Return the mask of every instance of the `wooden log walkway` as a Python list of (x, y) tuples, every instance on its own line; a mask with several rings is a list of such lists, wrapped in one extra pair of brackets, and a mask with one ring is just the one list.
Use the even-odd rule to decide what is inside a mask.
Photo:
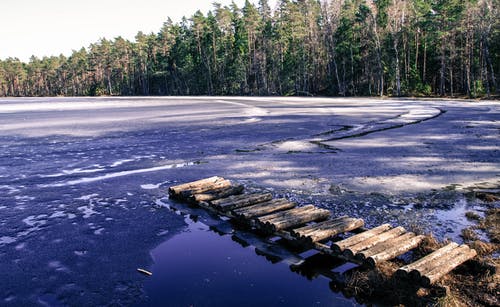
[[(331, 217), (330, 211), (310, 205), (300, 206), (286, 199), (274, 199), (271, 193), (254, 193), (244, 194), (244, 187), (221, 177), (217, 176), (170, 187), (168, 192), (170, 197), (177, 200), (197, 205), (205, 209), (250, 226), (257, 231), (278, 236), (298, 246), (313, 248), (322, 253), (368, 267), (375, 267), (378, 263), (391, 260), (418, 247), (425, 237), (407, 231), (402, 227), (396, 227), (386, 224), (370, 229), (364, 229), (364, 220), (347, 216)], [(476, 251), (466, 246), (452, 242), (430, 254), (398, 269), (394, 275), (395, 278), (405, 278), (428, 288), (458, 266), (476, 256)], [(337, 241), (341, 233), (345, 238)]]

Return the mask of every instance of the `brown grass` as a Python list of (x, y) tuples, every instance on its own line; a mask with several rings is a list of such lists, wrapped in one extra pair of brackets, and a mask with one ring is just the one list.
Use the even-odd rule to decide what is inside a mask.
[(499, 246), (497, 244), (486, 242), (479, 240), (475, 240), (468, 243), (469, 247), (475, 249), (478, 254), (478, 255), (483, 257), (491, 255), (493, 252), (498, 251)]
[(474, 241), (479, 239), (479, 237), (472, 227), (470, 227), (462, 229), (461, 233), (461, 237), (463, 238), (465, 242), (469, 242)]
[(478, 228), (485, 230), (490, 238), (492, 243), (500, 244), (500, 208), (493, 208), (486, 211), (485, 218), (480, 220), (478, 224)]
[(413, 258), (418, 259), (423, 257), (429, 254), (443, 246), (447, 244), (448, 242), (446, 241), (442, 243), (438, 242), (436, 238), (432, 235), (427, 235), (417, 248), (413, 251)]
[(476, 194), (476, 198), (480, 199), (486, 202), (493, 202), (500, 201), (500, 197), (497, 195), (490, 193), (485, 193), (479, 192), (477, 193)]
[(500, 280), (498, 272), (499, 266), (498, 259), (493, 262), (488, 262), (484, 260), (471, 261), (449, 275), (446, 281), (451, 290), (450, 294), (458, 298), (467, 306), (500, 306), (499, 296), (500, 290)]
[(478, 221), (482, 218), (475, 212), (470, 211), (465, 213), (466, 218), (470, 220)]

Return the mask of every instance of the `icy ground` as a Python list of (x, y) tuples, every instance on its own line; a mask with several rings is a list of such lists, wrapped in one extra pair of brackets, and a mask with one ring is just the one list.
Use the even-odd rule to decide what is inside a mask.
[(82, 98), (0, 99), (0, 106), (0, 301), (0, 305), (128, 305), (142, 301), (144, 276), (138, 275), (135, 268), (151, 266), (150, 251), (187, 227), (183, 218), (159, 205), (166, 201), (164, 190), (170, 185), (216, 175), (236, 180), (254, 188), (266, 188), (304, 204), (313, 203), (332, 210), (333, 214), (345, 214), (365, 218), (369, 227), (384, 221), (432, 231), (440, 238), (449, 236), (459, 240), (458, 233), (467, 223), (464, 214), (467, 210), (482, 210), (485, 204), (464, 198), (460, 190), (475, 187), (498, 189), (500, 182), (500, 104), (488, 101), (409, 100), (266, 98), (198, 98)]

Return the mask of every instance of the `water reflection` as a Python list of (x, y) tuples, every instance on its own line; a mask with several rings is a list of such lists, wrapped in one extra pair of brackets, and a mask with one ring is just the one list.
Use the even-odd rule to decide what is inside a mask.
[[(210, 227), (203, 223), (186, 218), (188, 229), (160, 245), (151, 252), (155, 263), (151, 269), (153, 276), (147, 279), (144, 287), (148, 299), (140, 306), (359, 306), (354, 300), (345, 298), (342, 294), (332, 292), (329, 288), (329, 279), (308, 269), (307, 262), (316, 270), (327, 271), (340, 263), (328, 263), (320, 256), (311, 256), (302, 266), (292, 269), (301, 274), (294, 274), (291, 270), (290, 264), (301, 259), (283, 250), (275, 253), (274, 265), (265, 258), (273, 257), (265, 252), (266, 246), (255, 246), (251, 235), (222, 235), (210, 230), (217, 227)], [(266, 257), (258, 256), (266, 253)], [(313, 266), (319, 263), (323, 266)]]

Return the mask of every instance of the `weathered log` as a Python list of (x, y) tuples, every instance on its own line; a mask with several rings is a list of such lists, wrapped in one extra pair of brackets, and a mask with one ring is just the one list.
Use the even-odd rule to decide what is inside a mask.
[(273, 195), (269, 193), (262, 194), (246, 194), (240, 195), (236, 197), (228, 197), (225, 201), (221, 201), (217, 200), (211, 202), (213, 207), (221, 211), (225, 212), (236, 209), (245, 207), (259, 203), (271, 200)]
[(211, 201), (217, 199), (225, 198), (229, 196), (241, 194), (244, 190), (244, 186), (242, 185), (233, 185), (235, 186), (226, 187), (218, 189), (205, 193), (191, 195), (188, 199), (190, 202), (197, 203), (204, 201), (205, 202)]
[(294, 230), (296, 236), (303, 240), (307, 243), (311, 244), (312, 243), (321, 241), (332, 237), (338, 234), (356, 229), (364, 226), (364, 221), (361, 219), (350, 218), (346, 218), (346, 219), (339, 221), (336, 223), (326, 223), (332, 221), (327, 221), (316, 225), (321, 225), (313, 230), (302, 231), (298, 230)]
[(395, 278), (407, 278), (410, 276), (410, 272), (412, 272), (412, 277), (416, 280), (421, 278), (420, 270), (423, 270), (434, 262), (439, 258), (448, 253), (460, 245), (454, 242), (452, 242), (437, 250), (414, 262), (404, 266), (398, 269), (395, 273)]
[(329, 210), (314, 208), (314, 209), (306, 211), (300, 214), (296, 214), (289, 216), (287, 216), (277, 220), (273, 220), (266, 222), (266, 226), (273, 232), (293, 227), (315, 221), (327, 219), (331, 214)]
[(423, 234), (418, 236), (414, 236), (407, 240), (400, 242), (396, 245), (383, 251), (379, 253), (366, 258), (364, 263), (368, 266), (373, 267), (379, 262), (389, 260), (401, 255), (417, 247), (422, 241), (425, 237)]
[(428, 287), (437, 281), (442, 277), (463, 263), (473, 258), (477, 255), (476, 250), (472, 249), (465, 245), (463, 245), (455, 249), (459, 251), (459, 253), (453, 256), (448, 258), (446, 262), (439, 266), (422, 276), (421, 282), (424, 287)]
[(212, 176), (214, 177), (211, 177), (199, 180), (178, 185), (170, 187), (169, 187), (168, 191), (170, 196), (174, 196), (180, 195), (181, 191), (188, 190), (202, 186), (214, 184), (220, 181), (224, 181), (225, 179), (221, 177), (217, 176)]
[(347, 247), (342, 254), (346, 257), (351, 258), (357, 253), (361, 251), (369, 248), (377, 244), (401, 235), (406, 231), (403, 227), (399, 226), (369, 238), (354, 245)]
[(172, 186), (168, 189), (176, 193), (180, 192), (179, 191), (188, 189), (205, 184), (208, 184), (216, 182), (221, 180), (225, 180), (224, 178), (217, 176), (206, 178), (195, 181), (181, 184), (174, 186)]
[(431, 262), (428, 263), (420, 267), (418, 271), (413, 269), (410, 273), (410, 278), (416, 281), (420, 281), (424, 275), (425, 275), (436, 268), (442, 266), (446, 263), (451, 259), (452, 259), (462, 252), (470, 248), (466, 245), (460, 245), (452, 250)]
[(228, 198), (219, 199), (211, 201), (211, 204), (215, 206), (218, 206), (225, 203), (228, 203), (237, 201), (242, 200), (252, 195), (256, 195), (254, 194), (244, 194), (240, 195), (235, 195), (227, 197)]
[(413, 232), (409, 232), (403, 234), (379, 243), (369, 248), (356, 253), (355, 258), (361, 261), (363, 261), (367, 258), (371, 256), (375, 255), (400, 244), (403, 242), (408, 240), (416, 236)]
[(392, 227), (388, 224), (384, 224), (370, 230), (354, 235), (341, 241), (335, 242), (331, 245), (331, 249), (336, 253), (341, 253), (348, 247), (359, 243), (365, 240), (377, 235), (390, 229)]
[(288, 210), (275, 213), (258, 217), (257, 220), (258, 222), (263, 224), (267, 222), (271, 221), (275, 219), (279, 219), (285, 216), (299, 213), (307, 211), (312, 210), (315, 208), (313, 205), (308, 205), (304, 206)]
[(180, 191), (180, 193), (176, 194), (176, 198), (177, 197), (181, 199), (189, 199), (192, 195), (205, 193), (208, 192), (215, 192), (220, 189), (227, 188), (232, 186), (232, 182), (229, 180), (221, 180), (214, 183), (209, 184), (205, 184), (201, 186), (196, 187), (185, 190)]
[(269, 214), (276, 212), (294, 208), (296, 204), (285, 199), (275, 199), (269, 201), (246, 207), (238, 209), (232, 211), (234, 215), (240, 218), (244, 219), (248, 219)]
[(334, 218), (329, 220), (318, 223), (313, 224), (294, 229), (290, 231), (291, 235), (292, 235), (299, 238), (299, 237), (307, 235), (307, 233), (313, 232), (319, 229), (330, 228), (334, 226), (350, 219), (352, 219), (350, 217), (346, 216), (342, 216), (340, 217)]
[(324, 229), (316, 231), (307, 235), (306, 239), (305, 237), (306, 242), (310, 243), (319, 242), (333, 237), (339, 234), (357, 229), (364, 226), (364, 221), (361, 219), (353, 219), (352, 221), (341, 224), (336, 226), (329, 229)]

